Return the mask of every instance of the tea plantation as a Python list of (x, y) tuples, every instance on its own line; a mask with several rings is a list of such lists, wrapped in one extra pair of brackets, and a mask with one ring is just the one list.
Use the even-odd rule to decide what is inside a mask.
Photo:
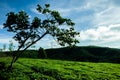
[(12, 71), (8, 71), (6, 70), (9, 65), (12, 58), (10, 57), (1, 57), (0, 60), (0, 80), (120, 80), (120, 64), (110, 63), (99, 63), (87, 62), (83, 62), (69, 61), (61, 60), (43, 59), (39, 59), (23, 58), (19, 58), (17, 62), (13, 65), (13, 69)]

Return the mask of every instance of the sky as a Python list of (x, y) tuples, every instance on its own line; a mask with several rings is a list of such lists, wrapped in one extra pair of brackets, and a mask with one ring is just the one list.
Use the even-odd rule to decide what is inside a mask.
[[(119, 48), (120, 48), (120, 8), (120, 0), (0, 0), (0, 48), (2, 48), (4, 44), (8, 45), (10, 40), (12, 40), (15, 46), (17, 46), (17, 42), (12, 39), (12, 38), (14, 34), (7, 32), (6, 29), (3, 29), (3, 24), (6, 20), (7, 17), (6, 16), (7, 13), (12, 11), (17, 13), (18, 12), (22, 10), (26, 11), (29, 15), (31, 19), (32, 20), (35, 16), (39, 16), (39, 14), (36, 9), (36, 5), (39, 4), (43, 6), (45, 4), (49, 4), (51, 5), (51, 9), (59, 11), (62, 16), (66, 18), (70, 18), (76, 25), (74, 26), (76, 31), (80, 32), (80, 37), (75, 37), (81, 42), (76, 46), (89, 46), (91, 45), (104, 47)], [(58, 45), (51, 36), (47, 36), (44, 38), (35, 45), (37, 49), (39, 47), (48, 48), (53, 48), (62, 47)]]

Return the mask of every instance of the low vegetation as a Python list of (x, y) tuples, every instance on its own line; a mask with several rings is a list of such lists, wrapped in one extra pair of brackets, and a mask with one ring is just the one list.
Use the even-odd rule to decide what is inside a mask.
[(120, 64), (104, 63), (96, 63), (84, 62), (66, 61), (59, 60), (41, 59), (37, 59), (21, 58), (14, 64), (13, 69), (12, 71), (6, 71), (6, 69), (10, 63), (10, 60), (13, 58), (7, 57), (4, 57), (0, 58), (0, 79), (3, 80), (119, 80), (120, 76)]
[[(120, 49), (109, 48), (92, 46), (89, 46), (85, 47), (81, 47), (69, 48), (67, 47), (63, 48), (49, 49), (43, 50), (45, 49), (41, 48), (37, 51), (38, 50), (29, 50), (25, 51), (23, 55), (21, 55), (21, 57), (13, 66), (12, 72), (11, 70), (7, 70), (8, 66), (9, 66), (12, 59), (12, 57), (11, 57), (15, 51), (11, 52), (0, 52), (0, 79), (3, 80), (119, 80), (120, 76)], [(40, 56), (41, 55), (43, 56)]]

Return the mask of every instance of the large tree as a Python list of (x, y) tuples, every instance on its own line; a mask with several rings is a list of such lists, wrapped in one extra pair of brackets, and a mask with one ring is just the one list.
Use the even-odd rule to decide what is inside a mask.
[[(13, 58), (11, 63), (10, 68), (12, 68), (13, 63), (17, 62), (16, 61), (24, 51), (47, 35), (48, 34), (54, 37), (55, 40), (62, 46), (68, 46), (72, 47), (73, 46), (77, 43), (79, 43), (80, 42), (76, 39), (75, 38), (76, 35), (79, 35), (79, 33), (75, 31), (73, 26), (75, 25), (70, 19), (64, 18), (60, 15), (58, 11), (52, 10), (49, 9), (50, 5), (49, 4), (45, 4), (45, 5), (43, 8), (41, 5), (37, 5), (37, 10), (40, 14), (39, 15), (41, 16), (37, 17), (33, 17), (35, 18), (31, 21), (28, 19), (30, 19), (28, 14), (24, 11), (21, 11), (17, 13), (11, 12), (7, 14), (7, 19), (5, 23), (4, 24), (4, 28), (7, 28), (7, 31), (12, 32), (15, 34), (13, 38), (19, 43), (17, 51), (13, 54)], [(67, 28), (61, 26), (66, 25)], [(68, 26), (70, 27), (67, 27)], [(23, 51), (20, 51), (21, 50)]]

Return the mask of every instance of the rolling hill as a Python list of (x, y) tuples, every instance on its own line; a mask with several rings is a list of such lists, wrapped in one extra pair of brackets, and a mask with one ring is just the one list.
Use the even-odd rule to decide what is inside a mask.
[(64, 48), (48, 49), (46, 51), (48, 58), (53, 59), (57, 59), (68, 60), (77, 61), (81, 61), (96, 62), (109, 62), (116, 63), (120, 63), (120, 49), (111, 48), (103, 47), (91, 46), (87, 46), (85, 47), (80, 47), (70, 48), (66, 47)]
[[(107, 62), (116, 63), (120, 63), (120, 49), (111, 48), (105, 47), (89, 46), (80, 46), (82, 47), (77, 47), (71, 48), (67, 47), (61, 48), (57, 48), (47, 49), (45, 50), (47, 57), (47, 59), (52, 59), (63, 60), (76, 61), (91, 62)], [(43, 58), (45, 57), (40, 57), (38, 56), (39, 54), (42, 55), (42, 52), (41, 54), (36, 50), (28, 50), (22, 55), (21, 56), (21, 57), (28, 58)], [(11, 51), (11, 53), (9, 52), (2, 52), (4, 53), (0, 53), (0, 56), (9, 56), (13, 55)]]

